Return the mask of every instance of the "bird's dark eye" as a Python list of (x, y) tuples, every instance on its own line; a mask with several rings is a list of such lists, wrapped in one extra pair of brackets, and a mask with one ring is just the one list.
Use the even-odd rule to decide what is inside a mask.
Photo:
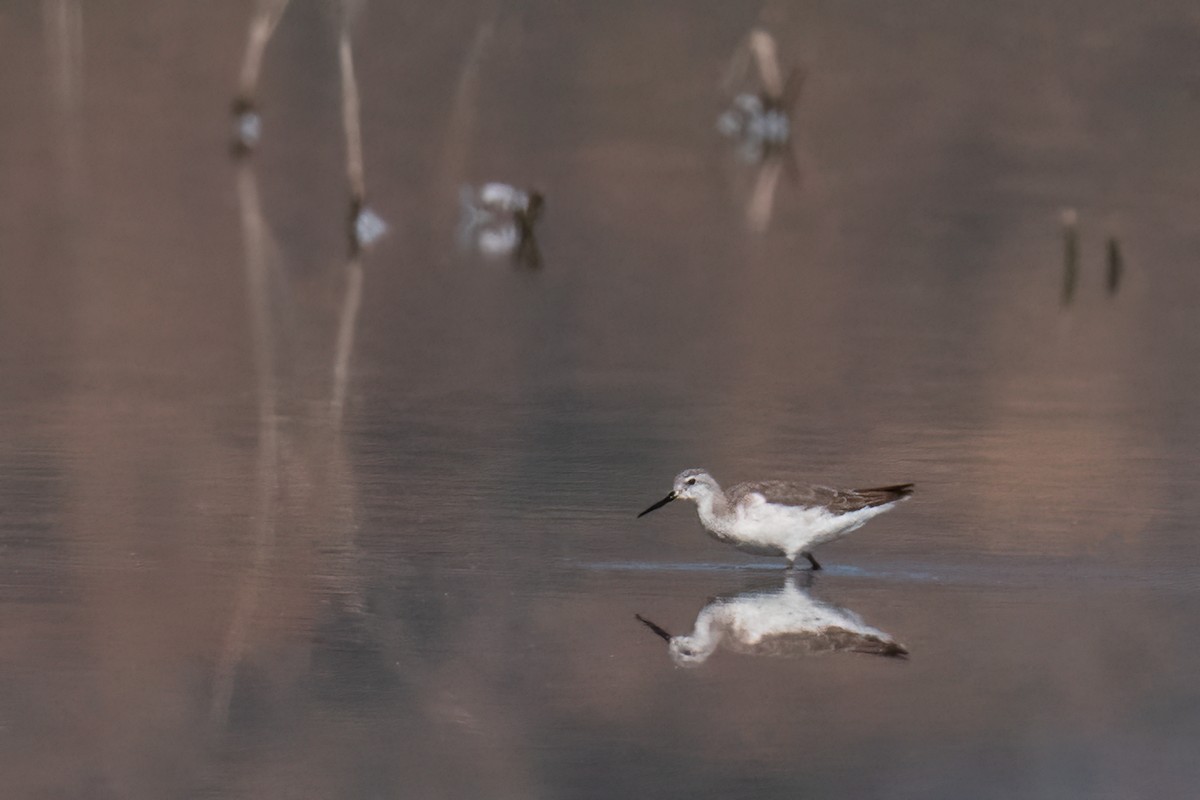
[(686, 481), (687, 485), (693, 485), (697, 482), (695, 478), (690, 478)]

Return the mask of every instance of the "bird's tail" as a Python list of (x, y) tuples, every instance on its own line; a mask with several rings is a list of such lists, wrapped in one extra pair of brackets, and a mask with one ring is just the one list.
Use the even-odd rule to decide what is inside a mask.
[(855, 648), (855, 652), (901, 659), (907, 659), (909, 652), (905, 646), (893, 641), (880, 639), (873, 636), (862, 646)]
[(867, 500), (868, 506), (876, 506), (883, 505), (907, 498), (914, 493), (915, 483), (906, 483), (889, 486), (855, 490), (855, 493)]

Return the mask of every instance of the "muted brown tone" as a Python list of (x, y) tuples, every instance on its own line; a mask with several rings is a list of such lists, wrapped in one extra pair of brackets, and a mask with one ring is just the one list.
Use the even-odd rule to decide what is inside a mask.
[[(0, 619), (0, 767), (7, 797), (226, 797), (1190, 797), (1198, 780), (1197, 498), (1200, 186), (1200, 21), (1191, 2), (766, 7), (785, 60), (808, 70), (795, 124), (801, 184), (780, 183), (771, 225), (761, 236), (745, 229), (748, 172), (714, 131), (720, 70), (759, 12), (722, 3), (367, 6), (353, 33), (371, 202), (394, 229), (363, 261), (363, 297), (341, 424), (330, 421), (335, 343), (348, 274), (336, 32), (319, 4), (293, 4), (264, 57), (264, 142), (247, 165), (227, 159), (228, 122), (250, 10), (241, 4), (151, 3), (79, 4), (53, 0), (0, 11)], [(677, 672), (632, 614), (649, 607), (668, 630), (687, 624), (706, 599), (764, 579), (748, 557), (714, 548), (683, 514), (649, 534), (631, 519), (648, 489), (690, 462), (730, 475), (780, 475), (852, 486), (890, 476), (919, 483), (918, 499), (841, 543), (820, 592), (906, 642), (912, 659), (820, 658), (781, 661), (719, 654), (697, 672)], [(548, 211), (537, 230), (544, 268), (533, 275), (459, 256), (452, 241), (457, 186), (493, 178), (544, 189)], [(1080, 271), (1069, 308), (1062, 307), (1061, 208), (1079, 209)], [(1106, 292), (1104, 241), (1121, 241), (1120, 291)]]

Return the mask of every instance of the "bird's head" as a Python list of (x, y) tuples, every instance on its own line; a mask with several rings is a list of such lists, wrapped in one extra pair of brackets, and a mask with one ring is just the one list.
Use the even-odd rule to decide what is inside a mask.
[(673, 490), (663, 499), (641, 512), (638, 516), (643, 516), (677, 499), (686, 499), (698, 502), (720, 491), (720, 487), (712, 476), (704, 469), (695, 468), (686, 470), (677, 475), (674, 482)]

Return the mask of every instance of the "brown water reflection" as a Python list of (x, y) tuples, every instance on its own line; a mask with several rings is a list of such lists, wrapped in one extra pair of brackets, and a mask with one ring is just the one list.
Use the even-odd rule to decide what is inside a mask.
[[(1197, 497), (1198, 276), (1198, 16), (1188, 3), (798, 9), (689, 4), (415, 8), (366, 5), (352, 31), (370, 200), (394, 230), (358, 262), (362, 302), (347, 332), (346, 167), (336, 17), (315, 4), (291, 4), (262, 63), (264, 139), (250, 162), (231, 162), (225, 146), (250, 9), (181, 4), (99, 6), (49, 0), (0, 12), (0, 81), (9, 111), (0, 120), (0, 498), (0, 774), (11, 797), (791, 797), (1189, 797), (1198, 775)], [(632, 519), (648, 493), (685, 467), (703, 465), (733, 481), (777, 475), (849, 485), (915, 479), (915, 501), (826, 550), (812, 592), (903, 640), (911, 659), (714, 657), (699, 670), (676, 670), (633, 614), (682, 630), (704, 597), (742, 593), (766, 577), (755, 561), (712, 542), (686, 514), (646, 531)], [(717, 131), (720, 69), (754, 24), (768, 24), (789, 61), (809, 68), (793, 134), (803, 185), (779, 187), (766, 231), (747, 228), (743, 167)], [(524, 273), (462, 256), (454, 241), (459, 186), (497, 179), (544, 188), (554, 207), (537, 231), (545, 269)], [(1062, 208), (1078, 210), (1078, 270), (1070, 304), (1063, 306)], [(1120, 240), (1119, 293), (1108, 292), (1109, 240)]]

